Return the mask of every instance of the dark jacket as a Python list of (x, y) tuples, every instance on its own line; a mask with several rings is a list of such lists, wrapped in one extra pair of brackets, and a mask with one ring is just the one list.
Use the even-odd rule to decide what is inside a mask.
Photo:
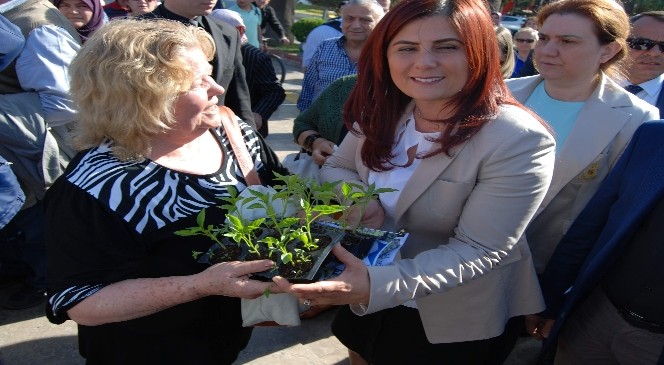
[[(242, 64), (242, 59), (240, 47), (241, 43), (239, 34), (236, 29), (229, 25), (207, 16), (202, 16), (195, 19), (202, 27), (210, 33), (216, 44), (216, 55), (212, 62), (213, 68), (213, 79), (225, 89), (225, 93), (218, 96), (220, 104), (228, 106), (244, 121), (255, 128), (254, 118), (251, 110), (250, 95), (246, 80), (245, 70)], [(161, 4), (151, 13), (146, 14), (141, 18), (162, 18), (179, 21), (188, 24), (193, 24), (192, 20), (183, 17), (171, 12)]]
[[(547, 343), (554, 344), (566, 320), (577, 307), (600, 283), (608, 271), (629, 248), (631, 239), (653, 208), (664, 195), (664, 146), (664, 124), (661, 120), (643, 124), (635, 133), (633, 138), (621, 157), (596, 193), (576, 219), (558, 246), (541, 278), (541, 285), (547, 307), (543, 317), (556, 319)], [(659, 362), (664, 361), (663, 352)]]
[(242, 45), (241, 49), (243, 61), (247, 76), (247, 82), (251, 97), (251, 105), (252, 111), (260, 115), (264, 121), (259, 131), (264, 138), (268, 135), (268, 126), (267, 121), (273, 113), (281, 104), (285, 98), (285, 92), (276, 75), (269, 56), (255, 47), (247, 43)]
[[(272, 28), (272, 29), (278, 36), (280, 38), (286, 37), (286, 33), (281, 23), (278, 18), (274, 9), (271, 6), (267, 5), (261, 9), (262, 16), (261, 29), (264, 33), (268, 25)], [(258, 7), (255, 2), (253, 4)]]

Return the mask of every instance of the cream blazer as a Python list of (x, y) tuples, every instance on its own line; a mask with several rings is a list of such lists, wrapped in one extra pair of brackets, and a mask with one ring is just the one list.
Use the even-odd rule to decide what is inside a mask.
[[(422, 160), (398, 197), (394, 229), (404, 229), (411, 234), (401, 251), (401, 257), (393, 265), (382, 267), (369, 267), (371, 298), (367, 307), (352, 306), (353, 311), (360, 315), (400, 305), (412, 299), (416, 301), (428, 340), (432, 343), (447, 343), (491, 338), (501, 334), (508, 319), (512, 316), (540, 312), (544, 306), (529, 250), (521, 236), (545, 194), (553, 172), (555, 141), (546, 129), (528, 113), (518, 107), (506, 106), (501, 108), (497, 118), (484, 126), (475, 136), (453, 150), (453, 157), (442, 154)], [(320, 176), (323, 181), (343, 180), (367, 184), (369, 171), (362, 163), (360, 153), (365, 138), (349, 133), (336, 151), (321, 169)], [(411, 102), (399, 122), (404, 124), (414, 108)]]
[[(580, 212), (586, 205), (624, 150), (636, 129), (644, 122), (657, 119), (659, 114), (658, 109), (626, 91), (602, 73), (602, 80), (582, 109), (564, 145), (557, 155), (552, 183), (536, 216), (526, 232), (527, 241), (532, 253), (537, 272), (541, 275), (558, 244)], [(508, 80), (507, 84), (516, 99), (524, 103), (543, 79), (540, 75)]]

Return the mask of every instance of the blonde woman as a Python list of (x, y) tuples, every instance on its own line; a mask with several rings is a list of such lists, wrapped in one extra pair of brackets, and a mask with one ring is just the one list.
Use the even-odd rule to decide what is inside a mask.
[(538, 32), (532, 28), (522, 28), (514, 34), (513, 38), (515, 46), (515, 58), (514, 69), (511, 77), (520, 77), (536, 75), (538, 73), (533, 64), (533, 50), (538, 40)]
[[(71, 66), (71, 92), (79, 107), (80, 128), (75, 139), (81, 150), (48, 192), (45, 201), (50, 282), (48, 316), (52, 323), (62, 323), (70, 318), (78, 324), (79, 351), (89, 364), (231, 364), (250, 339), (251, 330), (241, 326), (240, 298), (257, 298), (270, 284), (247, 279), (247, 275), (271, 267), (272, 261), (233, 262), (207, 266), (192, 258), (192, 251), (205, 252), (212, 241), (203, 237), (180, 237), (174, 232), (194, 225), (202, 209), (219, 206), (219, 198), (228, 194), (231, 187), (243, 191), (247, 186), (221, 119), (235, 117), (226, 108), (217, 106), (217, 96), (225, 91), (211, 76), (215, 45), (210, 35), (200, 28), (163, 20), (114, 20), (94, 34), (81, 50)], [(273, 177), (274, 155), (250, 125), (240, 121), (241, 134), (262, 182), (269, 183)], [(222, 222), (225, 218), (223, 209), (206, 210), (208, 221)]]

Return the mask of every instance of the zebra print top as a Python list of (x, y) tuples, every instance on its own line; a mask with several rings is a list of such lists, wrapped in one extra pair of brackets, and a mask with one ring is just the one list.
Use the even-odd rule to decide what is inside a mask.
[[(65, 173), (47, 193), (47, 215), (50, 211), (67, 216), (67, 224), (56, 225), (60, 220), (54, 218), (49, 234), (49, 248), (54, 275), (50, 275), (54, 291), (49, 299), (49, 317), (55, 324), (67, 320), (66, 311), (108, 284), (138, 276), (142, 270), (131, 266), (149, 259), (140, 256), (159, 251), (164, 242), (185, 240), (176, 238), (173, 232), (178, 229), (195, 225), (195, 218), (201, 210), (221, 205), (219, 198), (228, 195), (228, 187), (233, 186), (242, 191), (246, 186), (229, 141), (222, 129), (211, 130), (221, 143), (225, 161), (217, 172), (209, 175), (195, 175), (172, 170), (149, 160), (137, 161), (121, 161), (111, 153), (111, 140), (92, 149), (79, 153)], [(265, 146), (251, 127), (241, 122), (246, 145), (258, 171), (264, 167), (261, 150)], [(190, 251), (204, 246), (187, 247), (181, 260), (187, 260), (186, 265), (194, 264)], [(90, 218), (100, 208), (105, 212), (103, 218)], [(63, 200), (76, 201), (81, 207), (77, 210)], [(106, 269), (115, 273), (96, 274), (98, 269)], [(109, 246), (117, 247), (121, 254), (111, 250), (107, 252)], [(74, 276), (78, 279), (75, 285), (68, 284)], [(195, 267), (187, 270), (201, 271), (206, 267)], [(223, 212), (218, 212), (216, 218), (223, 220)], [(208, 240), (203, 244), (209, 246), (213, 243)], [(87, 230), (87, 235), (77, 237)], [(159, 272), (164, 275), (175, 273)], [(83, 266), (77, 262), (87, 262)]]

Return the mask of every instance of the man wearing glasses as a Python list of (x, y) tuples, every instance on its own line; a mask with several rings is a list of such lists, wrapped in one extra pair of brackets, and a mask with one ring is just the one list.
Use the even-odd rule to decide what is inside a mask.
[(628, 39), (629, 51), (628, 62), (625, 69), (628, 81), (624, 88), (642, 99), (659, 108), (661, 117), (664, 113), (664, 91), (662, 91), (664, 84), (664, 11), (649, 11), (638, 14), (631, 18), (632, 26), (632, 33)]

